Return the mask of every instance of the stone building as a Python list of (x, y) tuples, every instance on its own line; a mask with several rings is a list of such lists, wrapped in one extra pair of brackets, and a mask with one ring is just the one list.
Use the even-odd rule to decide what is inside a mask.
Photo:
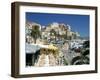
[(60, 23), (54, 23), (56, 22), (53, 23), (46, 27), (44, 28), (46, 29), (42, 30), (42, 38), (45, 39), (49, 40), (50, 39), (56, 39), (54, 38), (59, 39), (68, 39), (69, 40), (77, 38), (80, 36), (78, 32), (74, 32), (72, 31), (70, 26), (62, 23), (58, 24)]
[[(33, 22), (26, 22), (25, 31), (26, 36), (25, 34), (26, 40), (26, 42), (29, 43), (33, 43), (34, 41), (34, 40), (31, 35), (32, 27), (37, 26), (38, 26), (41, 33), (41, 37), (42, 41), (47, 42), (45, 41), (52, 40), (56, 40), (54, 41), (59, 40), (70, 40), (79, 38), (80, 36), (78, 32), (74, 32), (71, 30), (71, 26), (67, 24), (54, 22), (55, 23), (50, 24), (47, 26), (41, 26), (40, 24)], [(39, 39), (38, 40), (39, 42)]]

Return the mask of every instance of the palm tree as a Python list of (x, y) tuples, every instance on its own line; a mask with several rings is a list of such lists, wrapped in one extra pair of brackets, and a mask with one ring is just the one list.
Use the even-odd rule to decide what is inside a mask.
[(41, 37), (41, 32), (40, 34), (39, 26), (37, 25), (33, 25), (35, 26), (32, 26), (31, 36), (34, 38), (34, 42), (36, 45), (36, 42), (37, 38)]

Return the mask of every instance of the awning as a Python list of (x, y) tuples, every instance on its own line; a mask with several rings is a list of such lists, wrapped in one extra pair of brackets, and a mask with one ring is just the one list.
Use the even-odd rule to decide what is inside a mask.
[(25, 46), (25, 51), (27, 54), (34, 53), (40, 49), (40, 46), (31, 44), (26, 43)]

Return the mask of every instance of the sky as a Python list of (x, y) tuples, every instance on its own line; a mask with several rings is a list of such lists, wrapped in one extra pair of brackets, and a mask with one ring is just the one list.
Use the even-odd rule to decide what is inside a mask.
[(49, 13), (40, 13), (26, 12), (26, 21), (33, 22), (35, 22), (43, 26), (45, 26), (54, 22), (67, 24), (71, 26), (72, 31), (76, 31), (80, 33), (79, 34), (82, 36), (80, 37), (89, 37), (89, 21), (90, 23), (89, 19), (89, 15), (83, 15), (69, 14), (55, 14), (51, 13), (53, 14)]

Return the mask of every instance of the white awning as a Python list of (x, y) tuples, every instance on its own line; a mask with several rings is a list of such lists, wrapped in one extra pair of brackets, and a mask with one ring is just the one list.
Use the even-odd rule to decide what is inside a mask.
[(25, 46), (25, 51), (27, 54), (34, 53), (40, 49), (40, 46), (36, 45), (34, 45), (26, 43)]

